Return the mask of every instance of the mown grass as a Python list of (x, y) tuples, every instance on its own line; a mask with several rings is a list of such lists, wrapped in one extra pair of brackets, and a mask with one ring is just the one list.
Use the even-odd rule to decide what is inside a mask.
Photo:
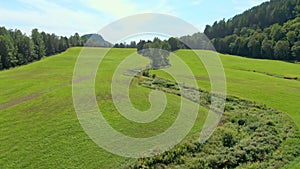
[[(65, 52), (28, 65), (0, 72), (0, 133), (0, 168), (122, 168), (135, 160), (121, 157), (111, 154), (100, 148), (85, 134), (78, 121), (73, 107), (72, 96), (72, 74), (76, 60), (82, 48), (72, 48)], [(229, 95), (233, 95), (267, 105), (276, 109), (286, 112), (294, 119), (296, 124), (300, 125), (300, 81), (290, 80), (255, 72), (253, 70), (274, 74), (300, 77), (300, 65), (276, 61), (248, 59), (229, 55), (220, 55), (224, 66), (227, 80), (227, 91)], [(171, 125), (177, 114), (179, 97), (167, 94), (169, 104), (163, 115), (157, 120), (148, 124), (141, 124), (130, 122), (118, 113), (111, 100), (110, 93), (110, 84), (112, 72), (125, 57), (135, 52), (135, 49), (113, 49), (108, 53), (108, 57), (101, 64), (96, 80), (96, 94), (99, 106), (109, 123), (117, 130), (131, 136), (147, 137), (163, 131)], [(200, 88), (210, 91), (210, 83), (206, 72), (201, 62), (192, 51), (180, 50), (175, 53), (186, 62), (196, 76)], [(135, 107), (143, 111), (149, 108), (148, 96), (150, 89), (144, 88), (133, 82), (131, 86), (131, 98)], [(192, 135), (201, 129), (206, 110), (201, 108), (196, 125), (190, 133)], [(209, 57), (212, 52), (206, 51), (198, 51), (201, 57)], [(173, 79), (161, 71), (154, 71), (158, 76)], [(104, 50), (91, 48), (89, 52), (96, 54)], [(181, 76), (188, 82), (190, 77)], [(145, 64), (150, 61), (143, 57)]]
[[(135, 160), (114, 155), (97, 146), (86, 134), (81, 127), (74, 110), (72, 96), (72, 75), (77, 56), (78, 56), (82, 48), (72, 48), (61, 54), (47, 58), (29, 65), (0, 72), (0, 105), (7, 105), (0, 109), (0, 129), (1, 133), (0, 142), (0, 168), (122, 168)], [(135, 52), (135, 49), (112, 49), (104, 60), (100, 66), (99, 72), (96, 78), (96, 94), (99, 106), (105, 117), (112, 126), (117, 130), (127, 135), (137, 137), (148, 137), (154, 135), (163, 131), (169, 127), (175, 119), (179, 108), (177, 105), (181, 98), (168, 94), (167, 93), (168, 105), (165, 111), (158, 120), (148, 124), (142, 124), (131, 122), (126, 119), (118, 113), (114, 106), (110, 96), (110, 83), (112, 74), (117, 65), (127, 56)], [(142, 110), (148, 109), (150, 105), (148, 102), (148, 96), (150, 89), (143, 88), (133, 81), (130, 91), (132, 101), (135, 107)], [(193, 134), (200, 130), (206, 115), (206, 109), (201, 108), (196, 124), (190, 134)], [(104, 51), (103, 49), (90, 48), (90, 54), (97, 54)], [(145, 64), (150, 61), (143, 57)], [(137, 55), (134, 57), (141, 57)]]

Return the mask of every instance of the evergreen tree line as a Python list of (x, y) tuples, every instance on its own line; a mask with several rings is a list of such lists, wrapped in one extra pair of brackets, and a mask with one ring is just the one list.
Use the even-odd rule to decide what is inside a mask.
[(130, 44), (126, 44), (126, 42), (117, 43), (112, 47), (117, 48), (137, 48), (137, 45), (135, 41), (131, 41)]
[(269, 27), (262, 30), (262, 29), (243, 28), (242, 30), (234, 34), (227, 36), (223, 38), (217, 38), (211, 40), (218, 52), (239, 55), (248, 57), (257, 58), (269, 59), (284, 60), (289, 60), (291, 61), (300, 60), (300, 16), (295, 19), (291, 20), (287, 22), (282, 26), (278, 24), (275, 24)]
[(137, 48), (138, 52), (144, 49), (148, 49), (151, 45), (154, 48), (162, 49), (162, 45), (163, 46), (165, 47), (163, 49), (171, 52), (175, 51), (179, 49), (202, 49), (213, 50), (213, 47), (209, 39), (202, 33), (196, 33), (192, 35), (183, 36), (179, 38), (171, 37), (169, 39), (165, 40), (161, 40), (157, 37), (155, 37), (153, 41), (149, 40), (145, 41), (146, 40), (140, 40), (137, 44), (135, 41), (131, 41), (130, 44), (126, 44), (126, 42), (117, 43), (112, 47), (117, 48)]
[(207, 25), (204, 32), (212, 42), (218, 52), (239, 55), (248, 57), (259, 58), (283, 60), (300, 60), (300, 0), (271, 0), (270, 2), (266, 2), (226, 21), (224, 19), (218, 22), (216, 22), (211, 26)]
[(252, 8), (248, 10), (241, 14), (237, 15), (230, 19), (226, 21), (224, 19), (218, 22), (217, 21), (211, 26), (207, 25), (204, 32), (210, 39), (217, 38), (223, 38), (229, 35), (236, 34), (246, 27), (247, 28), (251, 28), (255, 30), (258, 29), (263, 29), (277, 23), (280, 25), (282, 25), (289, 20), (296, 18), (300, 13), (300, 0), (272, 0), (269, 2), (265, 2), (258, 6)]
[(84, 42), (77, 32), (75, 35), (69, 37), (62, 36), (58, 36), (52, 33), (52, 34), (47, 33), (43, 32), (39, 32), (38, 29), (33, 29), (30, 36), (23, 34), (20, 30), (14, 29), (16, 30), (8, 30), (4, 27), (0, 27), (0, 70), (4, 69), (8, 69), (15, 66), (24, 65), (31, 62), (39, 60), (43, 57), (48, 56), (59, 53), (64, 51), (70, 47), (77, 46), (83, 46)]
[(181, 49), (201, 49), (212, 50), (214, 49), (209, 39), (202, 33), (196, 33), (191, 36), (190, 35), (177, 38), (172, 37), (166, 40), (162, 40), (157, 37), (155, 37), (153, 41), (149, 40), (148, 41), (142, 40), (140, 40), (137, 44), (135, 41), (131, 41), (130, 44), (126, 44), (126, 42), (121, 43), (117, 43), (112, 47), (117, 48), (137, 48), (137, 52), (142, 55), (151, 59), (151, 65), (153, 69), (158, 69), (164, 67), (169, 66), (169, 60), (168, 58), (171, 52)]
[[(263, 29), (255, 28), (245, 27), (231, 35), (226, 36), (223, 38), (214, 38), (210, 40), (202, 33), (197, 33), (190, 35), (177, 38), (172, 37), (163, 41), (156, 38), (152, 41), (148, 40), (149, 41), (142, 40), (138, 43), (132, 42), (130, 44), (122, 43), (113, 46), (117, 48), (137, 48), (138, 53), (151, 58), (151, 51), (144, 53), (140, 51), (150, 48), (162, 49), (171, 52), (180, 49), (197, 49), (214, 50), (214, 47), (218, 52), (256, 58), (296, 61), (295, 60), (300, 61), (300, 17), (297, 17), (288, 21), (281, 25), (277, 23)], [(158, 60), (164, 66), (162, 54)]]

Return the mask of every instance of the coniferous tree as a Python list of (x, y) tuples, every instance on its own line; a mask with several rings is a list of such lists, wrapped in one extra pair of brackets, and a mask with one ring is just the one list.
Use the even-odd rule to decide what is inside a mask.
[(35, 53), (34, 58), (38, 60), (42, 58), (42, 57), (46, 55), (46, 53), (45, 44), (42, 36), (38, 31), (38, 29), (33, 29), (32, 32), (31, 37), (34, 45), (34, 49)]

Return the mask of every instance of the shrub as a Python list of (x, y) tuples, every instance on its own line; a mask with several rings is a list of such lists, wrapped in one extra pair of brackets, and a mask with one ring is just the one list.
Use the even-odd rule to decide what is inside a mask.
[(238, 124), (241, 126), (245, 124), (247, 122), (243, 119), (239, 119), (241, 120), (238, 120)]
[(143, 71), (142, 74), (143, 76), (148, 77), (149, 77), (149, 71), (147, 70), (145, 71)]

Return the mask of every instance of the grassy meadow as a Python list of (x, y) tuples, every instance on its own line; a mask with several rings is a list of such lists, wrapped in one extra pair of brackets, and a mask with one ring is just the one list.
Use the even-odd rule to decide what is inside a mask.
[[(28, 65), (0, 72), (0, 88), (1, 92), (0, 97), (0, 121), (1, 135), (0, 140), (1, 144), (0, 163), (1, 168), (109, 168), (121, 168), (126, 166), (134, 160), (121, 157), (112, 154), (98, 147), (85, 133), (81, 127), (76, 115), (73, 105), (72, 96), (72, 79), (73, 71), (77, 56), (80, 54), (81, 48), (72, 48), (65, 52)], [(142, 137), (148, 137), (160, 133), (169, 127), (176, 118), (179, 106), (180, 97), (167, 94), (168, 104), (165, 111), (159, 119), (149, 124), (144, 124), (134, 123), (127, 120), (119, 114), (114, 106), (110, 96), (110, 85), (112, 74), (117, 65), (127, 56), (135, 52), (135, 49), (112, 49), (102, 63), (96, 78), (96, 94), (99, 107), (110, 124), (117, 130), (129, 136)], [(141, 110), (147, 110), (150, 106), (147, 100), (150, 89), (140, 87), (136, 82), (133, 82), (130, 89), (130, 95), (134, 106)], [(196, 124), (190, 134), (195, 133), (200, 130), (207, 110), (201, 107)], [(89, 53), (94, 55), (105, 50), (100, 49), (90, 48)], [(149, 59), (142, 58), (147, 66)], [(137, 55), (134, 57), (142, 57)]]
[[(221, 60), (225, 70), (227, 85), (227, 95), (237, 96), (244, 99), (258, 102), (282, 111), (288, 113), (294, 120), (296, 124), (300, 127), (300, 112), (299, 114), (300, 106), (300, 81), (298, 80), (285, 79), (284, 77), (298, 77), (300, 80), (300, 64), (296, 64), (279, 61), (255, 59), (252, 59), (229, 55), (218, 54)], [(199, 88), (210, 91), (210, 83), (209, 78), (204, 66), (198, 56), (192, 50), (181, 50), (174, 53), (180, 58), (190, 67), (198, 81)], [(216, 52), (206, 51), (194, 51), (201, 57), (208, 57), (211, 55), (215, 56)], [(151, 73), (154, 73), (161, 77), (167, 78), (171, 80), (170, 76), (161, 70), (156, 70)], [(190, 79), (190, 77), (185, 77), (182, 73), (181, 77), (186, 79), (187, 83)], [(171, 57), (170, 59), (171, 65), (176, 60)]]
[[(77, 58), (82, 48), (71, 48), (65, 52), (46, 58), (31, 64), (0, 72), (0, 143), (0, 168), (121, 168), (131, 163), (135, 160), (114, 155), (98, 147), (85, 133), (81, 127), (74, 110), (72, 96), (72, 82), (73, 70)], [(229, 95), (237, 96), (244, 99), (258, 102), (287, 113), (291, 116), (299, 127), (300, 121), (300, 81), (282, 78), (286, 77), (300, 77), (300, 64), (295, 64), (278, 61), (249, 59), (240, 57), (220, 54), (227, 78), (227, 91)], [(135, 53), (137, 49), (112, 49), (100, 65), (96, 79), (96, 95), (99, 107), (103, 112), (104, 116), (115, 129), (127, 135), (137, 137), (149, 137), (164, 131), (175, 121), (179, 108), (180, 97), (166, 93), (168, 104), (165, 111), (160, 118), (148, 124), (133, 123), (120, 115), (114, 106), (110, 94), (110, 85), (113, 72), (126, 56)], [(199, 87), (205, 90), (210, 90), (210, 84), (208, 76), (202, 63), (192, 51), (186, 50), (180, 50), (175, 52), (192, 70), (196, 77)], [(140, 110), (146, 110), (150, 107), (148, 96), (151, 90), (138, 85), (136, 81), (133, 81), (129, 91), (133, 105)], [(201, 106), (196, 124), (190, 133), (191, 136), (201, 129), (207, 110)], [(169, 75), (160, 70), (151, 71), (159, 77), (172, 79)], [(206, 51), (197, 51), (201, 57), (208, 57), (214, 52)], [(90, 53), (96, 55), (105, 50), (98, 48), (90, 48)], [(142, 58), (146, 66), (149, 62), (148, 58)], [(290, 169), (297, 165), (297, 160), (291, 164)], [(189, 83), (190, 77), (181, 76)], [(171, 65), (174, 60), (170, 57)], [(133, 57), (142, 57), (136, 54)]]

